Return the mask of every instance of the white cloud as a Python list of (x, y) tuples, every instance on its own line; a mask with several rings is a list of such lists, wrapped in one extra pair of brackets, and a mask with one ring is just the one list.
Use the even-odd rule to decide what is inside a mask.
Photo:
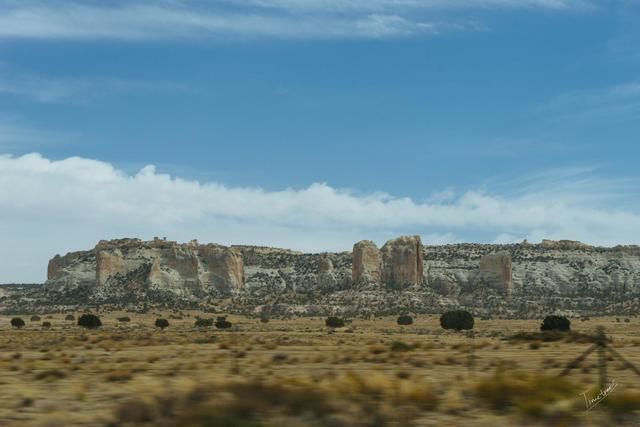
[(210, 3), (200, 1), (120, 2), (106, 6), (96, 2), (64, 1), (60, 2), (0, 0), (0, 38), (57, 39), (104, 39), (137, 40), (213, 37), (261, 37), (319, 39), (344, 38), (373, 38), (436, 34), (449, 31), (484, 29), (482, 25), (472, 20), (436, 20), (432, 15), (439, 11), (486, 8), (535, 8), (555, 10), (574, 10), (587, 8), (591, 3), (585, 0), (370, 0), (234, 0)]
[(128, 175), (108, 163), (76, 157), (53, 162), (35, 153), (19, 157), (0, 156), (0, 231), (4, 239), (0, 252), (0, 282), (43, 280), (47, 259), (56, 253), (92, 247), (100, 239), (128, 236), (146, 238), (164, 236), (183, 242), (196, 237), (202, 241), (270, 245), (309, 251), (348, 250), (355, 241), (366, 238), (382, 243), (388, 238), (402, 234), (422, 234), (426, 244), (479, 240), (489, 242), (528, 238), (531, 242), (543, 238), (580, 240), (594, 244), (612, 245), (640, 243), (640, 205), (621, 208), (610, 197), (637, 200), (638, 183), (610, 181), (587, 177), (582, 169), (566, 175), (558, 171), (536, 185), (521, 184), (526, 190), (506, 196), (486, 191), (473, 191), (429, 199), (423, 203), (382, 193), (360, 195), (317, 183), (306, 188), (266, 191), (259, 188), (229, 187), (219, 183), (201, 183), (158, 173), (153, 166), (145, 167), (134, 175)]

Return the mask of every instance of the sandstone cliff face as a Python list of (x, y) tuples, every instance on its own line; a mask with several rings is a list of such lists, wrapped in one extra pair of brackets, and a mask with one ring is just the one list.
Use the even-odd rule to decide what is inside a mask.
[(96, 260), (92, 253), (88, 252), (73, 252), (63, 256), (57, 255), (49, 261), (47, 276), (47, 285), (52, 288), (57, 289), (74, 289), (78, 287), (83, 287), (92, 286), (95, 282)]
[(380, 283), (382, 279), (382, 254), (374, 242), (366, 240), (354, 243), (352, 254), (352, 281), (357, 284), (362, 283)]
[(112, 241), (102, 241), (91, 251), (68, 254), (64, 257), (56, 256), (50, 261), (47, 285), (48, 289), (61, 290), (62, 285), (71, 288), (81, 285), (90, 288), (93, 296), (97, 299), (114, 299), (142, 296), (149, 292), (158, 292), (186, 298), (197, 298), (213, 294), (229, 294), (244, 287), (244, 268), (242, 256), (235, 250), (218, 245), (179, 244), (162, 240), (144, 242), (137, 239), (124, 239)]
[(424, 252), (421, 240), (419, 236), (405, 236), (386, 242), (381, 251), (382, 255), (382, 282), (387, 285), (393, 287), (402, 287), (406, 285), (416, 285), (423, 284), (424, 280)]
[[(475, 312), (525, 316), (536, 316), (555, 310), (583, 313), (640, 309), (640, 247), (599, 248), (569, 241), (502, 245), (464, 244), (423, 247), (418, 237), (403, 237), (387, 242), (380, 251), (372, 242), (356, 242), (352, 252), (307, 254), (281, 249), (259, 247), (186, 244), (156, 240), (148, 242), (132, 239), (101, 242), (93, 250), (54, 257), (50, 262), (46, 290), (59, 293), (61, 302), (70, 295), (95, 301), (114, 300), (150, 300), (167, 294), (179, 301), (203, 302), (221, 296), (231, 296), (231, 306), (240, 312), (267, 305), (272, 312), (291, 312), (307, 314), (350, 312), (356, 313), (439, 312), (444, 309), (463, 306)], [(72, 292), (81, 287), (88, 292)]]
[(486, 255), (480, 259), (479, 270), (475, 278), (475, 280), (492, 287), (492, 288), (502, 292), (507, 292), (511, 291), (513, 287), (512, 276), (512, 262), (511, 255), (505, 251)]

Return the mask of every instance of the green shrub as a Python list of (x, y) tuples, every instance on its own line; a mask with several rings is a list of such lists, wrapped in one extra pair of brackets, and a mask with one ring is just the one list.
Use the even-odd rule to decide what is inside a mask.
[(47, 321), (45, 321), (42, 323), (42, 327), (45, 328), (51, 328), (52, 325), (51, 322)]
[(551, 315), (545, 317), (541, 325), (540, 330), (543, 331), (561, 331), (565, 332), (570, 330), (570, 320), (563, 316)]
[(441, 315), (440, 320), (441, 327), (444, 329), (453, 329), (458, 331), (463, 330), (468, 330), (473, 329), (474, 323), (474, 319), (472, 315), (468, 311), (460, 310), (453, 310), (445, 313)]
[(32, 315), (34, 316), (31, 316), (30, 321), (33, 322), (37, 322), (41, 320), (40, 316), (36, 315)]
[(209, 327), (213, 326), (213, 319), (211, 319), (197, 318), (194, 324), (195, 327)]
[(398, 325), (411, 325), (413, 324), (413, 320), (411, 316), (406, 315), (402, 315), (398, 317), (397, 322)]
[(128, 322), (130, 322), (131, 319), (129, 317), (125, 316), (126, 317), (121, 317), (117, 318), (118, 321), (123, 323)]
[(228, 329), (232, 327), (232, 323), (227, 320), (225, 316), (219, 316), (221, 317), (217, 317), (215, 324), (214, 324), (217, 329)]
[(78, 325), (85, 328), (90, 329), (96, 329), (102, 326), (102, 325), (101, 321), (99, 317), (93, 314), (83, 314), (78, 320)]
[(155, 320), (155, 326), (163, 330), (170, 325), (167, 319), (159, 318)]
[(23, 319), (18, 317), (14, 318), (12, 318), (10, 322), (12, 327), (19, 329), (20, 329), (25, 326), (25, 323)]
[(345, 323), (343, 319), (338, 317), (332, 316), (328, 317), (325, 321), (325, 325), (328, 327), (333, 328), (345, 327)]

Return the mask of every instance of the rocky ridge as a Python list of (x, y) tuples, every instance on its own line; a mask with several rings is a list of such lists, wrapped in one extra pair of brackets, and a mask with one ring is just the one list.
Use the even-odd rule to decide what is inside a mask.
[[(335, 313), (356, 315), (437, 312), (450, 308), (464, 307), (481, 314), (529, 317), (552, 311), (580, 314), (635, 312), (640, 306), (640, 246), (595, 247), (572, 241), (544, 241), (539, 244), (520, 243), (507, 245), (463, 244), (436, 246), (423, 245), (419, 236), (404, 236), (388, 241), (380, 250), (371, 240), (355, 243), (352, 252), (308, 254), (283, 249), (249, 246), (225, 246), (194, 241), (184, 244), (157, 238), (151, 241), (127, 239), (100, 242), (92, 250), (55, 256), (49, 263), (47, 281), (42, 289), (32, 292), (31, 298), (46, 304), (151, 304), (212, 306), (235, 312), (309, 315)], [(7, 308), (13, 300), (5, 295), (0, 300), (0, 309)]]

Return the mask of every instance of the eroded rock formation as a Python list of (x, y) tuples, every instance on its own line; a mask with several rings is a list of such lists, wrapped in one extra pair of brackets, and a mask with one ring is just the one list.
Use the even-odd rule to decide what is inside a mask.
[(62, 286), (71, 287), (81, 285), (90, 288), (95, 295), (104, 299), (129, 296), (154, 291), (173, 294), (181, 297), (200, 296), (217, 293), (229, 294), (244, 287), (244, 267), (242, 255), (236, 250), (219, 245), (178, 244), (174, 242), (156, 239), (152, 241), (144, 242), (138, 239), (122, 239), (111, 241), (102, 241), (91, 251), (69, 254), (63, 257), (57, 256), (52, 259), (49, 265), (47, 287), (51, 289), (58, 289)]
[[(571, 313), (603, 313), (640, 311), (640, 246), (622, 246), (603, 248), (567, 241), (502, 245), (462, 244), (423, 247), (418, 236), (389, 240), (380, 251), (372, 241), (356, 242), (352, 252), (307, 254), (284, 249), (247, 246), (200, 245), (196, 242), (181, 244), (158, 239), (148, 242), (132, 239), (101, 242), (93, 250), (54, 257), (49, 264), (45, 296), (24, 297), (23, 301), (35, 301), (38, 297), (50, 304), (114, 301), (121, 303), (172, 299), (172, 303), (205, 304), (227, 301), (231, 310), (248, 311), (266, 306), (274, 313), (317, 315), (327, 313), (361, 314), (365, 313), (394, 314), (401, 312), (436, 312), (462, 306), (475, 312), (527, 317), (545, 315), (549, 310)], [(0, 297), (0, 310), (7, 309), (10, 298), (5, 295), (4, 303)]]
[(477, 277), (497, 290), (504, 292), (508, 292), (512, 290), (513, 286), (512, 273), (512, 259), (510, 253), (502, 251), (504, 252), (501, 252), (489, 254), (481, 258), (479, 268), (479, 273)]
[(389, 241), (385, 243), (381, 250), (382, 256), (382, 282), (387, 285), (393, 287), (402, 287), (406, 285), (415, 285), (424, 283), (424, 252), (421, 240), (419, 236), (404, 236)]
[(357, 284), (362, 283), (380, 283), (382, 279), (382, 254), (374, 242), (367, 240), (354, 243), (352, 254), (352, 281)]

